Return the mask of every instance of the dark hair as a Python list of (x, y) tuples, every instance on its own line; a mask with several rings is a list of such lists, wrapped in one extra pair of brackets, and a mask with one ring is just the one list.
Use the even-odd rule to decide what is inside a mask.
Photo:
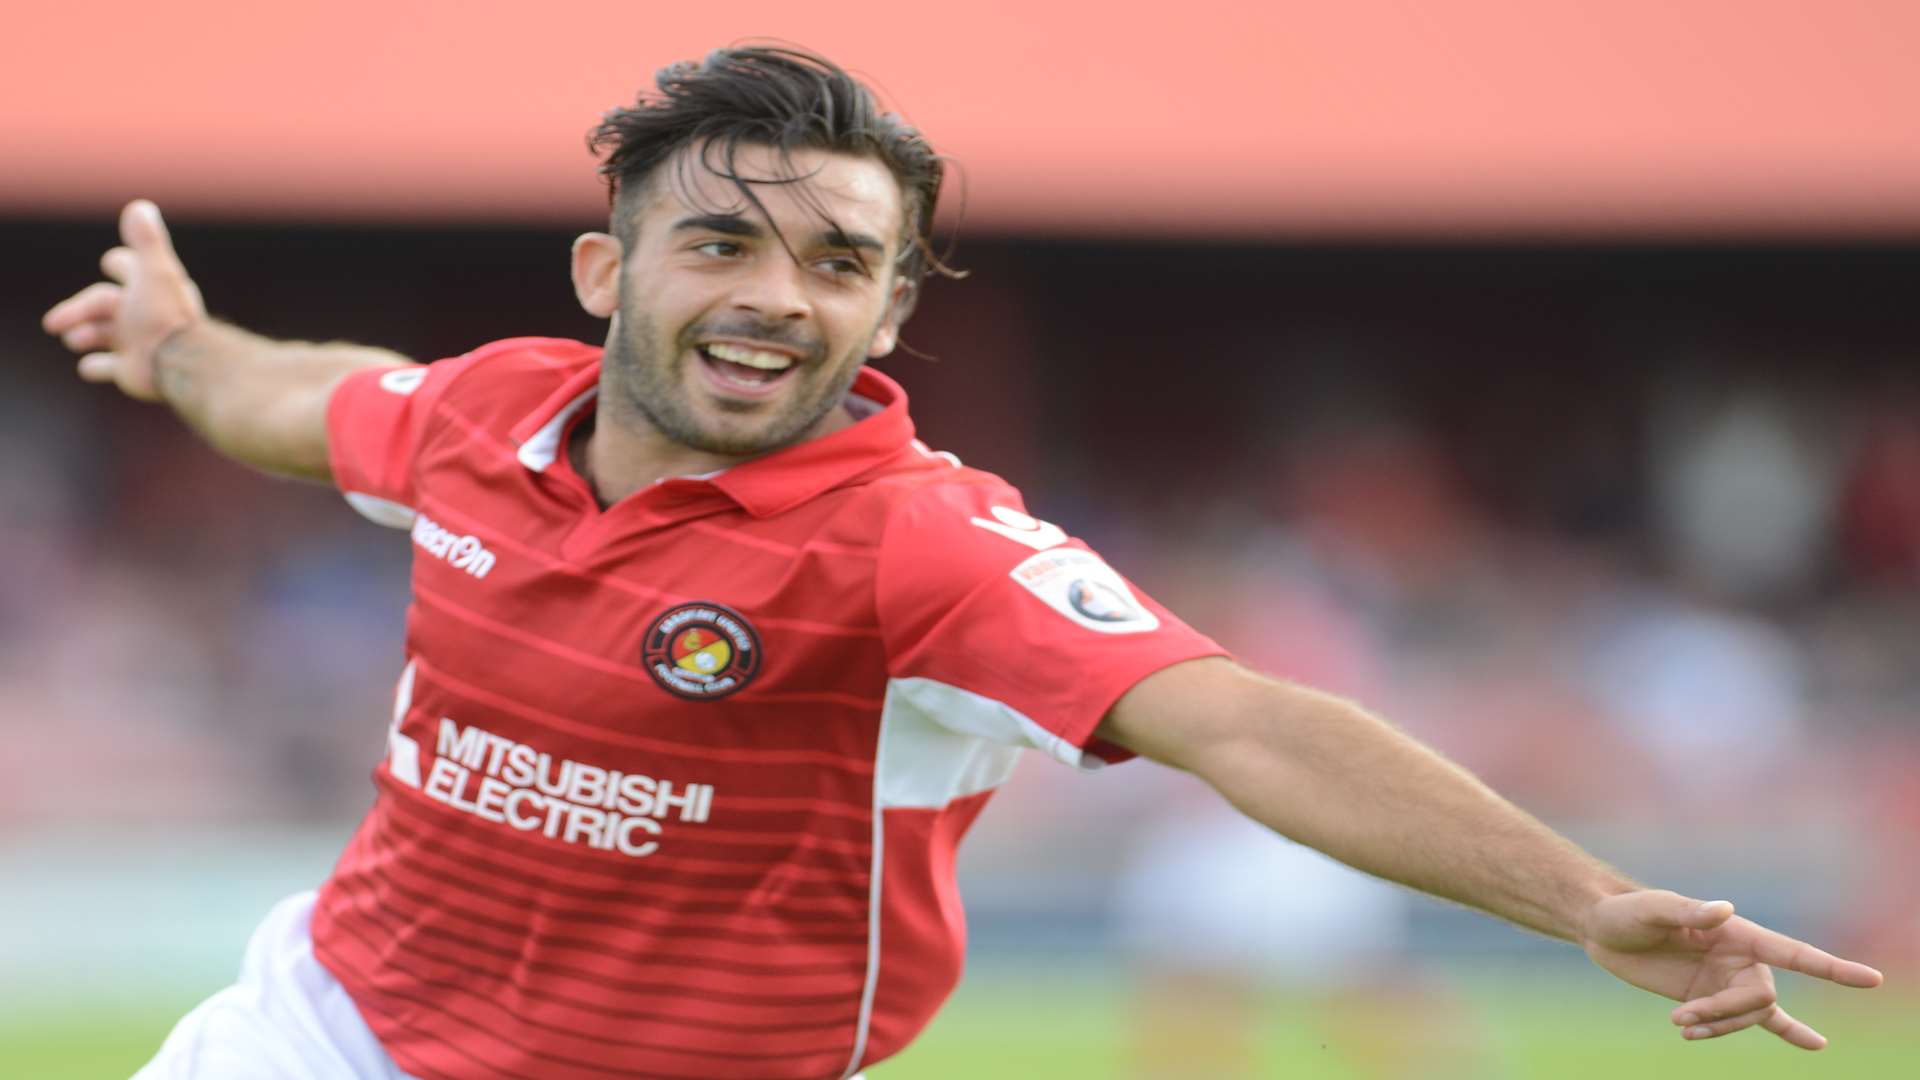
[(716, 49), (703, 60), (678, 62), (655, 73), (656, 93), (642, 92), (633, 107), (612, 109), (588, 136), (589, 149), (606, 157), (598, 170), (608, 183), (615, 231), (630, 243), (635, 204), (660, 167), (682, 148), (701, 148), (680, 161), (683, 169), (702, 167), (734, 183), (752, 206), (765, 210), (751, 184), (795, 183), (806, 200), (804, 175), (742, 178), (733, 166), (741, 145), (770, 146), (784, 157), (797, 149), (815, 149), (876, 159), (886, 165), (903, 191), (904, 233), (898, 268), (912, 287), (933, 272), (959, 277), (931, 247), (932, 223), (946, 165), (921, 134), (897, 114), (881, 112), (872, 91), (830, 60), (801, 50), (770, 45)]

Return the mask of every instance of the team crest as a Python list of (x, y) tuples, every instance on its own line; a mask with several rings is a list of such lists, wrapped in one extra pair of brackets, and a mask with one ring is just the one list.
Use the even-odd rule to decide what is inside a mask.
[(649, 629), (642, 647), (642, 660), (653, 680), (670, 693), (692, 700), (716, 699), (737, 692), (750, 682), (760, 669), (762, 658), (759, 636), (743, 616), (719, 604), (700, 602), (675, 606), (657, 619)]

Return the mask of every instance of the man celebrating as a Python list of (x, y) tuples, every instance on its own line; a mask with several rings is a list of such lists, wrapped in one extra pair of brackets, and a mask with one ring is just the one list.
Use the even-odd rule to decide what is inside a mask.
[(1694, 1039), (1759, 1025), (1808, 1050), (1825, 1041), (1776, 1005), (1771, 966), (1869, 988), (1880, 975), (1734, 916), (1731, 905), (1638, 888), (1429, 751), (1347, 702), (1242, 669), (1057, 527), (1027, 515), (1016, 490), (915, 440), (902, 388), (864, 364), (891, 351), (924, 277), (943, 268), (927, 244), (943, 166), (926, 142), (832, 63), (794, 51), (742, 47), (661, 71), (656, 93), (609, 115), (594, 135), (613, 194), (610, 231), (578, 238), (571, 267), (579, 303), (610, 323), (604, 348), (551, 339), (508, 339), (426, 367), (377, 349), (271, 341), (209, 319), (153, 204), (130, 203), (99, 282), (49, 311), (44, 325), (81, 356), (80, 376), (168, 406), (223, 453), (262, 469), (334, 482), (367, 517), (412, 531), (414, 600), (377, 800), (325, 885), (277, 906), (251, 942), (241, 981), (186, 1017), (142, 1076), (388, 1076), (848, 1077), (906, 1046), (958, 981), (964, 936), (952, 865), (959, 840), (1024, 748), (1084, 769), (1138, 754), (1196, 773), (1252, 819), (1360, 868), (1579, 944), (1608, 972), (1682, 1002), (1672, 1017)]

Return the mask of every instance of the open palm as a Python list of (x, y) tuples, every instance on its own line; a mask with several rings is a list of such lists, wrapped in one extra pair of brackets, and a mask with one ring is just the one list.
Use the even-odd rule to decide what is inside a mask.
[(1882, 974), (1869, 966), (1842, 959), (1734, 915), (1733, 905), (1725, 901), (1702, 902), (1662, 890), (1643, 890), (1610, 897), (1596, 904), (1588, 916), (1584, 947), (1594, 963), (1626, 982), (1683, 1002), (1671, 1015), (1689, 1039), (1711, 1038), (1758, 1025), (1801, 1048), (1816, 1050), (1826, 1046), (1825, 1038), (1778, 1006), (1772, 968), (1779, 967), (1851, 987), (1868, 988), (1880, 985)]

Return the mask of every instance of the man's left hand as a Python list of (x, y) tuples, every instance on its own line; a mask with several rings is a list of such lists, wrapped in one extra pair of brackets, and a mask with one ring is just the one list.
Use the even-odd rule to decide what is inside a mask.
[(1779, 1007), (1771, 968), (1779, 967), (1851, 987), (1870, 988), (1882, 983), (1882, 973), (1861, 963), (1845, 960), (1734, 915), (1733, 905), (1726, 901), (1701, 902), (1665, 890), (1642, 890), (1609, 897), (1595, 904), (1587, 917), (1584, 947), (1594, 962), (1623, 981), (1683, 1002), (1671, 1014), (1687, 1039), (1713, 1038), (1759, 1024), (1793, 1045), (1814, 1051), (1825, 1047), (1826, 1038)]

